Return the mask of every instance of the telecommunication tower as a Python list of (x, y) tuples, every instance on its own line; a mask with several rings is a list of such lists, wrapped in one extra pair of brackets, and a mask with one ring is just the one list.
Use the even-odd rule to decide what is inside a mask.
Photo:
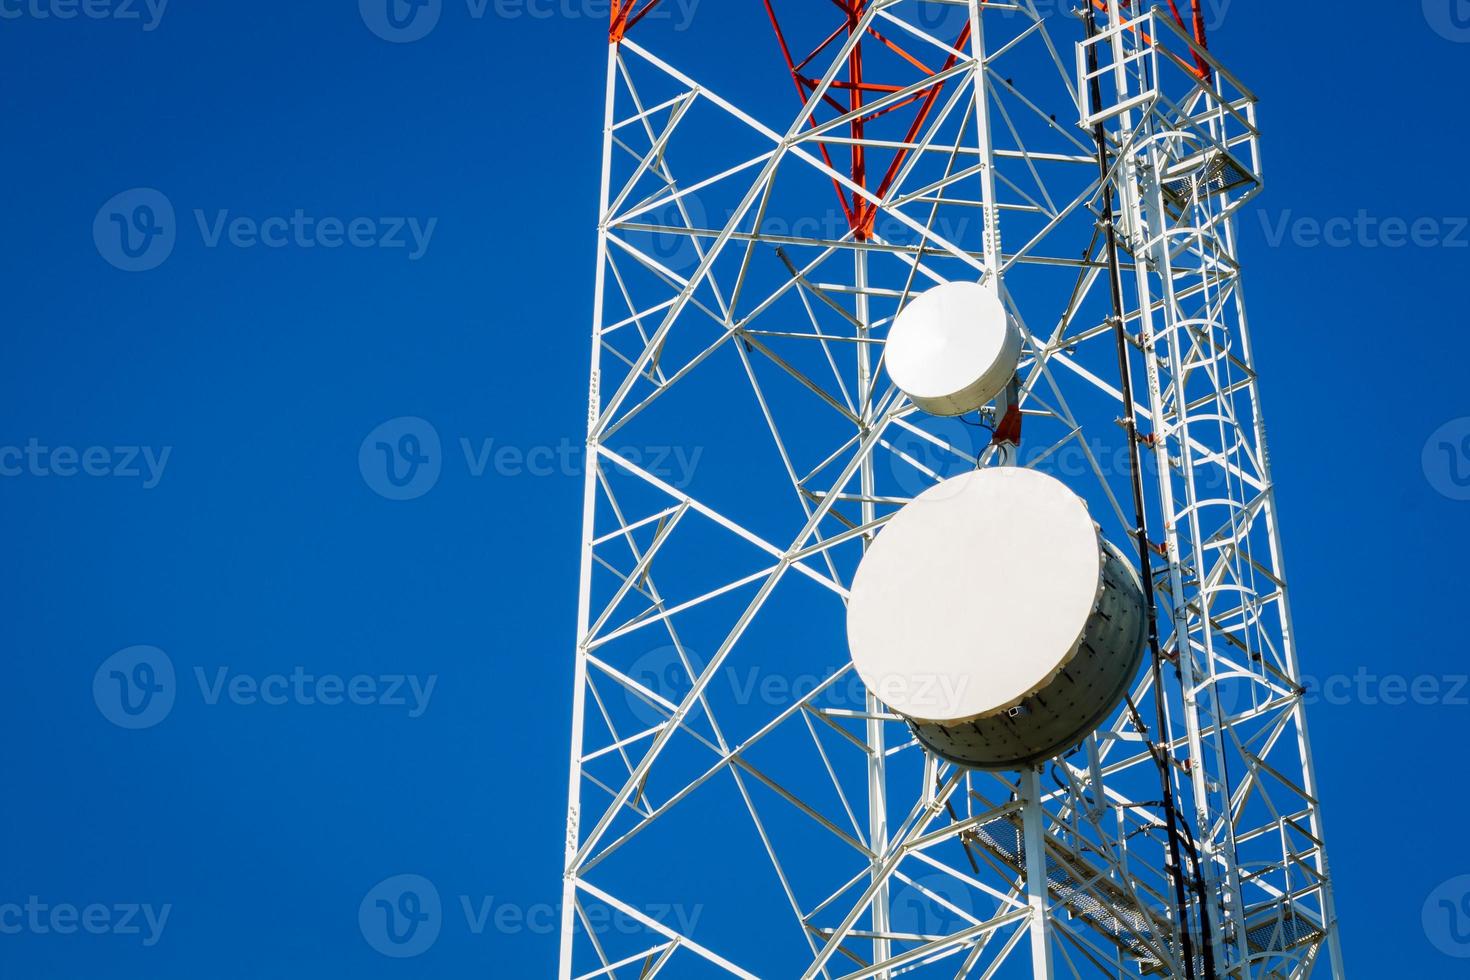
[(1256, 98), (1209, 46), (1199, 4), (1102, 2), (1059, 12), (1041, 0), (776, 0), (700, 7), (696, 30), (670, 30), (659, 0), (613, 0), (608, 53), (560, 962), (562, 980), (586, 977), (1345, 977), (1233, 218), (1262, 188)]

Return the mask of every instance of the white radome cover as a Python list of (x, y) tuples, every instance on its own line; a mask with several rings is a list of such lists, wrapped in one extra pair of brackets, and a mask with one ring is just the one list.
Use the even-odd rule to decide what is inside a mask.
[(1005, 710), (1046, 686), (1074, 656), (1102, 589), (1102, 555), (1099, 536), (1084, 501), (1055, 478), (1027, 468), (999, 467), (974, 471), (939, 483), (911, 501), (885, 525), (862, 560), (852, 585), (847, 618), (849, 645), (855, 668), (868, 688), (891, 709), (915, 721), (947, 724), (969, 721)]
[(1015, 373), (1021, 350), (1021, 334), (994, 291), (978, 283), (959, 281), (938, 285), (921, 294), (899, 313), (887, 339), (884, 358), (891, 380), (921, 409), (933, 415), (954, 416), (977, 410), (1002, 391)]

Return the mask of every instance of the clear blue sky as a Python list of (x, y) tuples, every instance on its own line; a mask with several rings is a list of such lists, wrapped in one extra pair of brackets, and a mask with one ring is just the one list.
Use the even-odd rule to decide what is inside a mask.
[[(0, 903), (73, 906), (100, 934), (0, 933), (0, 977), (151, 978), (547, 976), (557, 945), (545, 912), (559, 901), (581, 480), (558, 460), (583, 437), (606, 28), (581, 0), (534, 18), (523, 5), (443, 0), (440, 22), (424, 39), (399, 45), (376, 37), (355, 4), (92, 3), (76, 18), (66, 0), (0, 0)], [(1442, 883), (1470, 870), (1463, 837), (1469, 693), (1464, 641), (1470, 467), (1464, 290), (1470, 267), (1464, 102), (1470, 15), (1462, 1), (1268, 5), (1234, 0), (1214, 34), (1214, 46), (1263, 99), (1268, 194), (1240, 224), (1297, 615), (1308, 674), (1436, 679), (1435, 704), (1395, 699), (1381, 679), (1311, 709), (1346, 944), (1353, 975), (1462, 976), (1464, 964), (1435, 948), (1420, 909)], [(376, 883), (398, 874), (424, 875), (446, 907), (434, 948), (411, 961), (372, 948), (359, 927), (359, 907)], [(358, 463), (365, 437), (388, 418), (421, 417), (442, 441), (433, 472), (403, 473), (403, 486), (369, 486)], [(113, 195), (149, 187), (175, 210), (173, 249), (155, 269), (121, 270), (147, 260), (160, 197), (125, 197), (139, 257), (99, 246)], [(176, 700), (149, 728), (108, 692), (118, 676), (158, 682), (166, 653)], [(518, 927), (468, 929), (459, 897), (525, 915)], [(750, 44), (749, 71), (780, 74), (766, 33), (728, 41)], [(1415, 244), (1356, 218), (1430, 219)], [(425, 428), (403, 423), (382, 438), (429, 458)], [(1352, 219), (1344, 247), (1314, 243), (1310, 223)], [(510, 449), (478, 477), (460, 447)]]

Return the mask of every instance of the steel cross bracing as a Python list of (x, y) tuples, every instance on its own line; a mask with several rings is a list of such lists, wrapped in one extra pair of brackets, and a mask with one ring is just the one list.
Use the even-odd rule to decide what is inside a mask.
[[(1230, 218), (1260, 188), (1255, 99), (1215, 57), (1167, 15), (1103, 12), (1090, 42), (1075, 16), (1043, 17), (1033, 1), (854, 0), (852, 8), (779, 23), (787, 53), (696, 43), (629, 8), (616, 15), (608, 57), (560, 977), (1185, 976), (1152, 741), (1166, 753), (1186, 832), (1184, 874), (1209, 896), (1210, 946), (1221, 977), (1343, 976), (1275, 506)], [(1163, 693), (1142, 673), (1127, 707), (1076, 751), (1034, 772), (990, 775), (928, 759), (903, 724), (863, 691), (848, 664), (843, 623), (846, 589), (865, 545), (902, 503), (943, 477), (1003, 461), (986, 428), (999, 419), (937, 420), (919, 413), (886, 381), (881, 349), (895, 313), (934, 282), (995, 277), (1027, 340), (1018, 386), (1024, 434), (1012, 461), (1053, 472), (1086, 498), (1106, 537), (1124, 545), (1132, 525), (1124, 416), (1131, 412), (1143, 440), (1166, 668)], [(1122, 406), (1100, 215), (1113, 196), (1138, 403)], [(759, 24), (758, 4), (700, 11), (711, 38)], [(1109, 180), (1101, 187), (1093, 124), (1106, 130)], [(1093, 105), (1087, 45), (1094, 46), (1103, 99)], [(1139, 729), (1163, 697), (1168, 731)], [(976, 556), (1003, 576), (1006, 556)], [(702, 68), (735, 88), (702, 85)]]

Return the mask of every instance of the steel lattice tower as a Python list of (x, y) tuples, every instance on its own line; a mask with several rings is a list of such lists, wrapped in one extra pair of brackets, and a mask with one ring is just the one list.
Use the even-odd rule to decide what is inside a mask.
[[(654, 29), (659, 0), (614, 1), (607, 71), (560, 976), (1005, 977), (1177, 976), (1344, 977), (1271, 474), (1232, 219), (1262, 187), (1255, 97), (1208, 48), (1198, 13), (1094, 2), (1092, 10), (1044, 16), (1034, 0), (773, 0), (703, 9), (699, 16), (769, 20), (770, 47), (737, 52), (721, 86), (701, 83), (701, 66), (733, 56)], [(1025, 774), (972, 772), (926, 756), (902, 721), (854, 685), (841, 626), (847, 587), (865, 547), (903, 503), (945, 475), (1005, 463), (1050, 469), (1086, 498), (1105, 534), (1122, 545), (1144, 527), (1160, 644), (1124, 707), (1077, 750)], [(1022, 367), (1006, 400), (971, 423), (926, 417), (886, 380), (881, 361), (886, 328), (918, 289), (955, 279), (994, 281), (1025, 335)], [(704, 455), (696, 477), (659, 466), (659, 446), (697, 446)], [(699, 901), (697, 928), (658, 910)], [(764, 681), (812, 677), (773, 695)], [(761, 84), (784, 87), (779, 117)], [(607, 909), (638, 928), (606, 929)]]

